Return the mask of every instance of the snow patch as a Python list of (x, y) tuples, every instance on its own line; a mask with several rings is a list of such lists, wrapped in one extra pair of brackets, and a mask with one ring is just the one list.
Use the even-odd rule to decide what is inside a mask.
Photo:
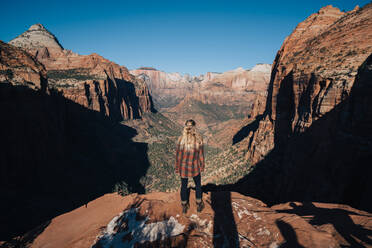
[(152, 242), (159, 239), (163, 240), (168, 237), (179, 235), (183, 232), (185, 226), (181, 224), (172, 216), (167, 220), (153, 223), (145, 224), (149, 217), (145, 215), (145, 219), (135, 220), (138, 212), (138, 208), (132, 208), (125, 211), (112, 219), (103, 232), (98, 238), (98, 242), (91, 247), (113, 248), (118, 247), (133, 247), (137, 243), (143, 243), (147, 241)]

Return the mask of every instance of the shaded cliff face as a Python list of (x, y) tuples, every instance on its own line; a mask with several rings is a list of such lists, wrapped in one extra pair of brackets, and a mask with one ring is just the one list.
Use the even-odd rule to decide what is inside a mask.
[(154, 111), (150, 94), (146, 85), (143, 81), (132, 76), (124, 66), (120, 66), (96, 54), (86, 55), (80, 55), (64, 49), (59, 43), (56, 37), (40, 24), (36, 24), (31, 26), (28, 30), (8, 43), (19, 47), (34, 55), (36, 59), (44, 65), (47, 72), (50, 86), (56, 88), (62, 92), (65, 97), (74, 101), (87, 108), (98, 111), (104, 115), (117, 120), (140, 118), (143, 113)]
[(254, 162), (260, 161), (274, 146), (274, 138), (276, 143), (285, 142), (286, 138), (293, 134), (302, 132), (311, 125), (313, 121), (317, 120), (347, 98), (353, 85), (358, 68), (366, 59), (372, 50), (371, 37), (371, 28), (370, 7), (366, 6), (362, 11), (357, 9), (344, 13), (331, 6), (326, 6), (317, 13), (311, 15), (303, 22), (299, 24), (291, 35), (286, 38), (274, 61), (266, 108), (265, 124), (260, 123), (260, 130), (266, 129), (267, 133), (264, 137), (258, 132), (254, 133), (252, 145), (249, 149), (249, 158)]
[[(371, 162), (371, 113), (369, 109), (370, 102), (364, 94), (371, 94), (369, 82), (370, 74), (370, 56), (372, 52), (372, 5), (368, 4), (361, 9), (356, 8), (352, 11), (344, 13), (330, 6), (325, 7), (299, 24), (291, 35), (285, 40), (274, 61), (265, 113), (245, 128), (248, 141), (247, 158), (257, 164), (255, 173), (242, 180), (246, 184), (243, 188), (254, 181), (265, 184), (256, 194), (268, 201), (274, 202), (292, 199), (347, 202), (371, 210), (368, 198), (371, 187), (370, 182), (362, 175), (370, 175), (371, 171), (366, 164)], [(255, 174), (257, 180), (253, 179)]]
[(46, 76), (47, 72), (42, 64), (37, 61), (27, 52), (11, 45), (0, 42), (0, 145), (1, 149), (0, 164), (0, 193), (2, 200), (0, 207), (1, 214), (0, 219), (0, 240), (7, 240), (15, 236), (20, 235), (54, 217), (60, 215), (104, 194), (112, 191), (116, 183), (124, 182), (132, 190), (136, 192), (145, 192), (140, 180), (145, 175), (150, 163), (147, 158), (147, 144), (130, 140), (138, 133), (134, 129), (118, 123), (96, 111), (85, 107), (65, 97), (64, 93), (50, 86)]

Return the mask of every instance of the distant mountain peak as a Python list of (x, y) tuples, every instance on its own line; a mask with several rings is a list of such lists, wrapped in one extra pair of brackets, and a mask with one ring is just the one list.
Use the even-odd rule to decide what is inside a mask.
[(28, 30), (28, 31), (32, 31), (37, 30), (47, 31), (46, 29), (42, 24), (38, 23), (37, 24), (31, 25), (29, 29)]
[(223, 72), (224, 73), (240, 73), (245, 71), (246, 70), (242, 67), (238, 67), (232, 70)]
[(270, 73), (271, 71), (271, 64), (267, 64), (259, 63), (255, 65), (250, 71), (265, 72)]
[(233, 70), (235, 72), (242, 72), (246, 70), (242, 67), (239, 67)]
[(328, 6), (325, 6), (319, 9), (318, 14), (325, 15), (338, 15), (343, 13), (340, 9), (331, 5), (326, 5)]
[(63, 50), (63, 48), (56, 37), (41, 24), (37, 23), (30, 26), (29, 29), (14, 39), (9, 42), (9, 44), (29, 50), (32, 50), (42, 48), (55, 49), (61, 51)]

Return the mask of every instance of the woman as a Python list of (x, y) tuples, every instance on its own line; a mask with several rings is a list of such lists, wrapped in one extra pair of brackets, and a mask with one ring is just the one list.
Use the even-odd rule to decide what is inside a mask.
[(196, 124), (194, 120), (191, 119), (186, 121), (184, 129), (182, 135), (178, 139), (177, 143), (176, 156), (175, 169), (176, 173), (180, 175), (181, 179), (181, 192), (180, 192), (182, 208), (183, 213), (186, 213), (189, 207), (189, 203), (187, 193), (188, 178), (192, 177), (195, 183), (196, 189), (196, 197), (197, 211), (201, 212), (204, 207), (204, 204), (202, 200), (201, 181), (201, 177), (200, 173), (204, 171), (205, 164), (204, 161), (204, 152), (203, 141), (202, 137), (196, 130), (195, 126)]

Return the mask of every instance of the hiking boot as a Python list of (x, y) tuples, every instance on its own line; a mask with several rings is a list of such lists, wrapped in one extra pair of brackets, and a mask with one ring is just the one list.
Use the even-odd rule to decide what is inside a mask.
[(184, 214), (188, 212), (187, 211), (189, 207), (189, 203), (187, 202), (185, 203), (181, 203), (182, 205), (182, 211)]
[(199, 202), (197, 202), (197, 212), (201, 212), (204, 208), (204, 203), (202, 200)]

